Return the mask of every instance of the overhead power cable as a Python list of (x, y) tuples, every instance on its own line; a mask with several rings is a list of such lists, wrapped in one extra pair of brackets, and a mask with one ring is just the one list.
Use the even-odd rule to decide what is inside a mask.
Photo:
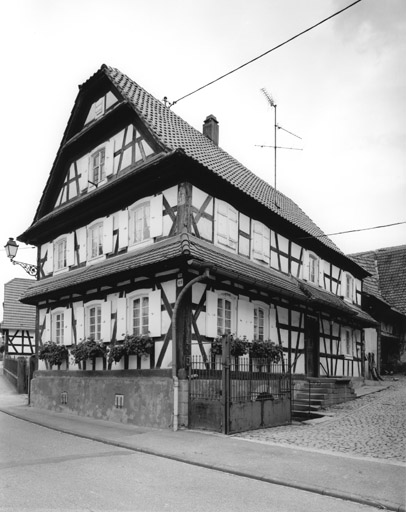
[(294, 40), (317, 27), (335, 17), (354, 6), (363, 0), (356, 0), (356, 1), (326, 18), (306, 29), (288, 39), (267, 51), (219, 77), (202, 86), (191, 92), (181, 97), (170, 104), (171, 107), (176, 104), (180, 101), (211, 85), (215, 83), (237, 71), (254, 62)]
[(377, 229), (406, 224), (406, 221), (403, 221), (399, 222), (390, 224), (382, 225), (372, 227), (357, 229), (350, 230), (327, 234), (321, 235), (316, 236), (316, 235), (301, 237), (297, 238), (300, 239), (321, 238), (328, 236), (331, 236), (345, 234), (358, 232), (372, 230)]

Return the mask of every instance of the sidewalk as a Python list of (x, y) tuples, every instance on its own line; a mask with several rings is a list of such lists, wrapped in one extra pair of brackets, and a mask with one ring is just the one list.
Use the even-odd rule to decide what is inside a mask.
[(13, 394), (9, 383), (0, 375), (0, 412), (37, 424), (66, 433), (112, 445), (237, 475), (286, 486), (396, 511), (406, 512), (405, 497), (406, 465), (304, 449), (258, 443), (214, 433), (184, 430), (177, 431), (143, 428), (81, 417), (70, 414), (46, 411), (27, 406), (27, 396)]

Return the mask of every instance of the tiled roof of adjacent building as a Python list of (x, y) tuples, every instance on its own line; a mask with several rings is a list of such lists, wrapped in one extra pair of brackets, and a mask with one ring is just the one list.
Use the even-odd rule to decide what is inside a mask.
[(373, 275), (364, 279), (364, 291), (386, 302), (391, 306), (402, 313), (406, 315), (406, 245), (379, 249), (374, 251), (363, 252), (349, 255), (354, 261), (369, 271)]
[(163, 146), (170, 150), (182, 149), (189, 156), (201, 164), (278, 215), (301, 229), (310, 235), (318, 238), (321, 243), (333, 250), (342, 254), (340, 250), (304, 212), (293, 201), (261, 179), (205, 136), (182, 119), (163, 103), (155, 98), (127, 76), (115, 68), (103, 65), (101, 69), (109, 78), (120, 93), (132, 106), (140, 118)]
[(30, 305), (24, 304), (19, 300), (31, 285), (36, 282), (32, 279), (15, 278), (4, 285), (4, 295), (3, 318), (1, 325), (3, 329), (13, 329), (17, 330), (21, 329), (26, 330), (35, 330), (36, 308)]

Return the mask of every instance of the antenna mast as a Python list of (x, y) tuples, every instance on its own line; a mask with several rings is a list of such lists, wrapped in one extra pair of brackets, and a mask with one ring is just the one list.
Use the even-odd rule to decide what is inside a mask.
[(270, 106), (274, 108), (274, 187), (276, 191), (277, 185), (277, 106), (273, 98), (264, 87), (260, 90), (262, 91)]

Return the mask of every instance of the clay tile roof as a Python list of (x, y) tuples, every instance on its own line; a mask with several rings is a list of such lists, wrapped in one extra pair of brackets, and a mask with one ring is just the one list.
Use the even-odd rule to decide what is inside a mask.
[(261, 179), (209, 139), (178, 116), (166, 105), (155, 98), (127, 76), (115, 68), (103, 65), (101, 69), (117, 89), (133, 108), (151, 132), (168, 151), (182, 149), (187, 155), (206, 167), (229, 183), (242, 191), (281, 217), (290, 222), (312, 236), (318, 237), (320, 242), (331, 249), (341, 254), (340, 250), (322, 231), (293, 201)]
[(31, 279), (15, 278), (4, 285), (4, 295), (3, 318), (1, 325), (2, 329), (14, 329), (33, 330), (35, 329), (36, 307), (24, 304), (19, 299), (23, 296), (26, 291), (35, 281)]
[(386, 302), (391, 306), (402, 313), (406, 315), (406, 245), (379, 249), (374, 251), (363, 252), (349, 255), (355, 262), (362, 266), (373, 275), (366, 278), (364, 282), (364, 291)]

